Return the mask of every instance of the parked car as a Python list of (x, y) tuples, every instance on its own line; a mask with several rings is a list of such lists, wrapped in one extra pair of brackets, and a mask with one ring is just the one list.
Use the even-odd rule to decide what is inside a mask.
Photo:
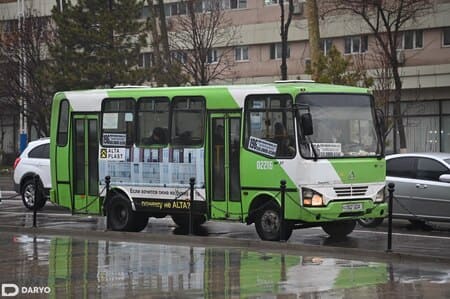
[(49, 191), (51, 187), (49, 150), (50, 140), (49, 138), (40, 138), (42, 139), (30, 142), (26, 148), (19, 157), (15, 160), (13, 168), (14, 168), (14, 188), (17, 193), (21, 194), (23, 203), (28, 209), (32, 210), (36, 201), (35, 196), (35, 189), (36, 189), (34, 177), (35, 175), (39, 175), (39, 187), (41, 191), (38, 199), (38, 209), (42, 208), (49, 196)]
[[(450, 153), (410, 153), (406, 154), (398, 154), (386, 156), (387, 184), (391, 182), (395, 184), (393, 207), (393, 218), (407, 219), (414, 224), (422, 224), (426, 221), (433, 221), (450, 222)], [(370, 227), (374, 227), (382, 223), (383, 218), (376, 218), (372, 219), (364, 219), (358, 222), (363, 226)]]

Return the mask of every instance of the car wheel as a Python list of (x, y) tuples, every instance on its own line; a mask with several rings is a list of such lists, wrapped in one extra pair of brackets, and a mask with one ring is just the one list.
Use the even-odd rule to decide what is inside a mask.
[(344, 220), (346, 221), (341, 221), (329, 222), (322, 225), (322, 228), (331, 238), (336, 239), (343, 239), (349, 234), (353, 231), (356, 225), (356, 220)]
[[(139, 217), (132, 209), (130, 204), (127, 198), (120, 194), (116, 194), (111, 198), (107, 208), (107, 215), (109, 223), (111, 229), (115, 231), (127, 231), (131, 232), (136, 231), (140, 228), (141, 231), (144, 227), (138, 227), (139, 225), (143, 226), (144, 219), (141, 219), (139, 224)], [(147, 224), (148, 219), (147, 217), (147, 222), (144, 223)]]
[(384, 220), (384, 218), (360, 218), (362, 219), (358, 219), (359, 226), (360, 225), (364, 227), (368, 227), (371, 228), (379, 226)]
[[(37, 206), (36, 206), (38, 210), (42, 208), (45, 204), (46, 203), (46, 199), (42, 193), (42, 192), (37, 193), (38, 198), (35, 198), (36, 187), (34, 181), (35, 180), (27, 180), (22, 187), (21, 191), (21, 195), (24, 206), (30, 210), (33, 210), (34, 208), (35, 203), (37, 202)], [(41, 181), (39, 183), (42, 185)]]
[[(281, 225), (280, 209), (275, 203), (270, 203), (259, 212), (255, 220), (255, 224), (256, 230), (259, 236), (262, 240), (271, 241), (279, 241), (281, 237), (280, 231)], [(285, 228), (284, 237), (285, 241), (289, 239), (292, 233), (292, 226), (286, 223)]]

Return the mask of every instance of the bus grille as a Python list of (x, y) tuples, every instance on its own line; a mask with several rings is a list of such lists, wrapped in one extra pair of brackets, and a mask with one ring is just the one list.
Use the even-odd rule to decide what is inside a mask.
[(368, 191), (368, 186), (347, 186), (345, 187), (335, 187), (333, 188), (338, 198), (339, 197), (358, 196), (362, 196), (366, 195), (367, 189)]

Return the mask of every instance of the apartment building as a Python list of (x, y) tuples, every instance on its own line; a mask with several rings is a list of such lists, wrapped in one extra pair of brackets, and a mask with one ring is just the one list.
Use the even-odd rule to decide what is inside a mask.
[[(450, 0), (438, 0), (430, 14), (421, 17), (413, 24), (404, 26), (398, 51), (399, 58), (402, 63), (401, 72), (403, 83), (402, 103), (409, 151), (443, 151), (450, 152)], [(234, 84), (271, 82), (280, 78), (281, 49), (280, 38), (280, 8), (277, 0), (223, 0), (227, 17), (231, 19), (233, 24), (239, 26), (239, 37), (235, 42), (233, 51), (234, 61), (232, 72), (221, 81), (213, 82), (219, 84)], [(378, 65), (375, 56), (377, 49), (374, 38), (365, 24), (359, 17), (350, 15), (340, 15), (323, 19), (320, 21), (321, 46), (325, 54), (334, 45), (342, 54), (351, 56), (371, 69), (371, 74), (376, 78)], [(309, 78), (304, 69), (309, 60), (308, 33), (303, 0), (295, 0), (294, 14), (289, 33), (288, 72), (289, 79), (305, 79)], [(4, 23), (17, 18), (17, 1), (0, 0), (0, 20)], [(167, 0), (165, 9), (168, 21), (186, 12), (185, 2), (176, 0)], [(33, 8), (44, 16), (49, 14), (56, 1), (45, 0), (35, 1), (29, 0), (24, 3)], [(150, 47), (141, 52), (141, 68), (151, 65), (152, 51)], [(223, 49), (218, 48), (211, 52), (211, 64)], [(392, 134), (388, 146), (388, 152), (392, 152), (395, 139)], [(144, 7), (142, 17), (148, 16), (148, 8)]]

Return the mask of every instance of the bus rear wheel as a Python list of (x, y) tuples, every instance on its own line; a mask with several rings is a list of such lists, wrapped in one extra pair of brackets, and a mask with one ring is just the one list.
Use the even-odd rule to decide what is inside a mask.
[(322, 228), (331, 238), (336, 239), (343, 239), (349, 234), (353, 231), (356, 225), (356, 220), (347, 220), (343, 221), (329, 222), (322, 225)]
[[(262, 240), (271, 241), (279, 241), (281, 237), (281, 231), (280, 233), (281, 224), (280, 209), (275, 203), (271, 203), (262, 209), (257, 215), (255, 220), (255, 224), (256, 230), (259, 236)], [(293, 227), (288, 223), (285, 224), (284, 238), (285, 240), (289, 239), (292, 233)]]
[(133, 211), (129, 202), (127, 198), (120, 194), (115, 194), (110, 200), (107, 210), (107, 215), (109, 223), (111, 229), (115, 231), (122, 231), (135, 232), (143, 230), (147, 224), (148, 220), (148, 216), (139, 214)]

